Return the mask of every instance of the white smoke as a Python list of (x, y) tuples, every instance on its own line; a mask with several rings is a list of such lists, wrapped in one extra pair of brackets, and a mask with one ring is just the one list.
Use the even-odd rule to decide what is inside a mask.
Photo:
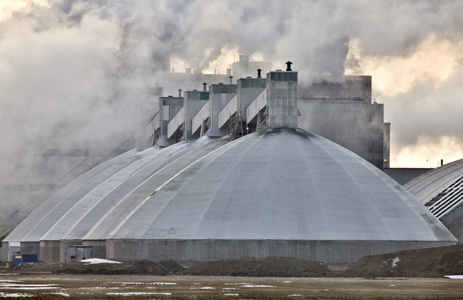
[[(14, 0), (0, 5), (0, 135), (2, 142), (0, 150), (0, 179), (3, 184), (48, 182), (57, 175), (42, 167), (35, 154), (37, 149), (77, 149), (114, 148), (136, 134), (138, 108), (151, 100), (147, 87), (163, 80), (160, 72), (170, 69), (169, 61), (188, 67), (208, 69), (218, 67), (229, 68), (241, 53), (273, 62), (277, 68), (284, 68), (284, 61), (291, 60), (302, 78), (320, 75), (334, 79), (345, 74), (345, 65), (349, 72), (372, 75), (378, 101), (385, 103), (386, 121), (392, 121), (392, 165), (414, 162), (406, 153), (418, 154), (412, 149), (422, 149), (432, 141), (440, 146), (423, 151), (432, 161), (447, 153), (446, 160), (460, 158), (449, 154), (463, 155), (461, 107), (462, 54), (451, 52), (455, 57), (445, 75), (426, 74), (418, 65), (404, 74), (399, 73), (403, 69), (387, 63), (397, 61), (398, 65), (421, 51), (422, 47), (445, 43), (461, 46), (463, 29), (462, 3), (454, 1), (278, 1), (134, 0)], [(405, 77), (417, 79), (400, 88), (400, 93), (391, 93)], [(2, 195), (1, 203), (11, 203), (12, 199)], [(164, 93), (173, 95), (178, 87)], [(440, 153), (435, 149), (447, 149)], [(9, 210), (19, 206), (15, 203)]]

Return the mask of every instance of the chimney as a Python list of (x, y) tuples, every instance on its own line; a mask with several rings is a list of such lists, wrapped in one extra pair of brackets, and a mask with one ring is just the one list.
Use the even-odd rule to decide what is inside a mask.
[(207, 84), (205, 81), (203, 84), (203, 91), (207, 91)]
[(266, 81), (267, 121), (267, 125), (271, 128), (297, 128), (297, 119), (298, 115), (297, 102), (297, 77), (298, 73), (294, 71), (291, 71), (290, 66), (291, 62), (287, 62), (288, 68), (287, 72), (277, 71), (268, 72), (266, 75)]
[(180, 89), (178, 90), (179, 94), (178, 92), (178, 97), (183, 97), (181, 95), (182, 89)]
[(286, 62), (287, 67), (286, 71), (292, 71), (291, 67), (292, 63), (293, 62), (290, 61)]
[(234, 83), (232, 82), (233, 76), (230, 75), (229, 77), (230, 83), (230, 84)]
[(258, 78), (262, 78), (261, 75), (262, 70), (261, 69), (257, 69), (258, 74), (257, 77)]

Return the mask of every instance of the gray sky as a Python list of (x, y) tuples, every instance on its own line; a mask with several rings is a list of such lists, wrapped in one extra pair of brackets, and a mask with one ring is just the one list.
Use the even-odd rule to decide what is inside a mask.
[(185, 67), (202, 68), (206, 71), (224, 73), (240, 54), (250, 54), (252, 59), (271, 61), (277, 66), (290, 59), (303, 78), (321, 74), (333, 79), (344, 74), (365, 74), (373, 76), (375, 100), (385, 104), (385, 119), (392, 124), (391, 166), (410, 167), (436, 166), (441, 158), (448, 162), (463, 157), (463, 120), (462, 116), (463, 74), (463, 1), (296, 1), (124, 0), (61, 1), (35, 0), (5, 0), (0, 3), (0, 134), (3, 142), (0, 147), (1, 179), (11, 177), (17, 167), (26, 164), (30, 149), (59, 147), (82, 148), (87, 145), (99, 145), (118, 136), (133, 134), (135, 121), (134, 102), (147, 100), (146, 87), (155, 83), (159, 71), (170, 61), (172, 67), (182, 72)]

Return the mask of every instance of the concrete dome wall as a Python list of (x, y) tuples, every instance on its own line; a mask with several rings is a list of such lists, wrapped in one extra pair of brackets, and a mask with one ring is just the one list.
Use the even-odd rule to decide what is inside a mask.
[[(262, 134), (252, 134), (221, 147), (203, 157), (183, 170), (143, 203), (130, 213), (130, 217), (114, 227), (110, 239), (262, 239), (319, 240), (439, 240), (446, 231), (427, 225), (431, 215), (407, 192), (381, 172), (355, 155), (329, 141), (301, 131), (287, 130), (270, 130)], [(87, 235), (83, 239), (100, 239), (108, 237), (97, 234), (105, 231), (97, 228), (92, 235)]]
[(41, 206), (39, 211), (29, 216), (27, 222), (12, 233), (6, 241), (20, 241), (26, 250), (39, 251), (42, 259), (48, 261), (69, 259), (69, 245), (93, 245), (100, 256), (116, 259), (183, 259), (210, 260), (246, 256), (265, 257), (270, 255), (290, 256), (334, 262), (352, 261), (366, 255), (401, 250), (453, 244), (455, 240), (446, 228), (408, 192), (378, 169), (346, 149), (325, 139), (301, 130), (270, 129), (248, 135), (231, 142), (226, 139), (213, 140), (206, 138), (190, 143), (177, 144), (163, 149), (153, 149), (120, 158), (71, 184)]

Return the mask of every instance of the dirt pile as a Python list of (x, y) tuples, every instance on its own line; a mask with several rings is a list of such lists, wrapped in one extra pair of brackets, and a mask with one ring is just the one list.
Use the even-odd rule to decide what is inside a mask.
[(205, 262), (197, 263), (178, 274), (189, 275), (204, 275), (227, 276), (246, 276), (269, 277), (323, 277), (328, 276), (330, 272), (327, 266), (320, 262), (307, 261), (295, 258), (268, 257), (264, 259), (246, 258), (235, 260)]
[(403, 251), (381, 255), (367, 256), (362, 258), (348, 267), (346, 271), (341, 274), (345, 277), (442, 277), (445, 275), (456, 275), (463, 274), (463, 245), (456, 245), (454, 246)]
[[(346, 270), (345, 267), (329, 270), (327, 265), (319, 262), (313, 262), (295, 258), (268, 257), (264, 259), (246, 258), (222, 261), (181, 263), (169, 260), (157, 262), (148, 260), (123, 262), (119, 264), (110, 263), (96, 264), (91, 264), (83, 262), (71, 262), (40, 265), (26, 265), (22, 268), (4, 269), (5, 272), (35, 273), (99, 274), (114, 274), (189, 275), (242, 276), (273, 277), (363, 277), (367, 278), (384, 277), (442, 277), (446, 275), (458, 275), (463, 274), (463, 245), (396, 252), (387, 254), (364, 257), (352, 264)], [(184, 265), (190, 265), (186, 269)]]
[(158, 262), (147, 260), (142, 260), (140, 261), (131, 261), (123, 262), (118, 264), (114, 263), (104, 263), (92, 264), (78, 261), (38, 265), (34, 266), (29, 266), (25, 268), (19, 268), (11, 270), (13, 271), (19, 271), (24, 274), (31, 273), (38, 273), (45, 272), (43, 273), (70, 274), (137, 274), (162, 275), (172, 275), (184, 269), (184, 267), (173, 261), (164, 261)]

